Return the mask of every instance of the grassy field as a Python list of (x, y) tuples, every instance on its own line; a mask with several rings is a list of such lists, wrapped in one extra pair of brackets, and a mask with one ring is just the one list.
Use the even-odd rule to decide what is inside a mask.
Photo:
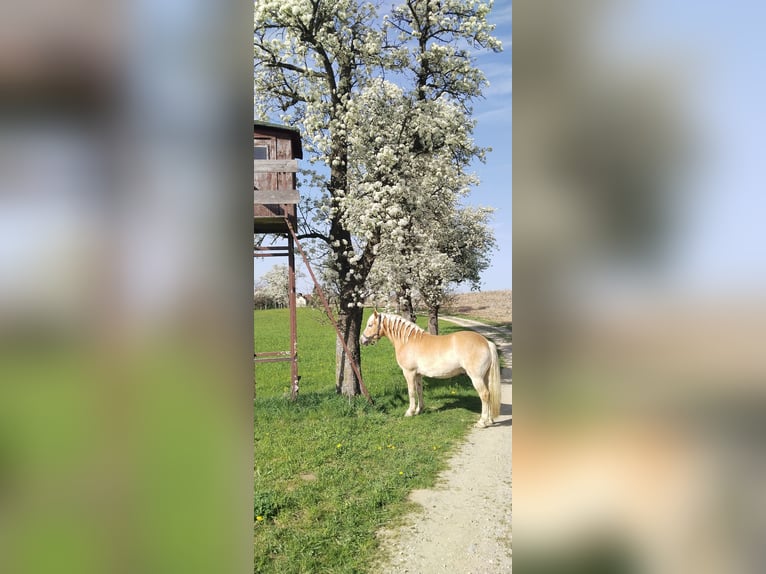
[[(406, 500), (411, 489), (432, 486), (450, 453), (477, 419), (481, 402), (467, 377), (425, 381), (425, 412), (417, 417), (403, 418), (408, 402), (406, 384), (394, 358), (393, 347), (387, 340), (362, 350), (363, 378), (376, 404), (371, 406), (361, 397), (351, 400), (334, 393), (334, 330), (320, 310), (298, 308), (300, 396), (296, 403), (289, 402), (289, 363), (270, 363), (256, 366), (254, 504), (255, 573), (367, 573), (378, 556), (375, 533), (383, 526), (392, 524), (412, 507)], [(284, 350), (288, 348), (287, 310), (267, 310), (254, 313), (256, 351)], [(456, 328), (446, 323), (439, 326), (444, 334)]]

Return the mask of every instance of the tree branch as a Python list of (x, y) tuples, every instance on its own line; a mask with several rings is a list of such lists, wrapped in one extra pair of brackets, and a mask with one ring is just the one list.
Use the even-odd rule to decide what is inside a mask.
[(274, 61), (272, 62), (268, 62), (265, 64), (267, 67), (293, 71), (307, 76), (314, 77), (325, 78), (326, 74), (318, 71), (300, 67), (296, 65), (281, 61)]
[(329, 245), (331, 244), (329, 237), (324, 234), (316, 232), (312, 232), (308, 233), (298, 234), (297, 237), (299, 240), (306, 239), (316, 239), (321, 240)]

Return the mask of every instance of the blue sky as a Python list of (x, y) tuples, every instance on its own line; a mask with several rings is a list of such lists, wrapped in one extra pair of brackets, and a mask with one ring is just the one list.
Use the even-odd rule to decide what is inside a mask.
[[(685, 0), (636, 0), (614, 3), (610, 12), (607, 8), (596, 28), (603, 34), (602, 52), (608, 57), (616, 51), (649, 66), (671, 71), (683, 111), (687, 115), (695, 157), (685, 176), (684, 197), (675, 226), (675, 242), (666, 246), (667, 264), (663, 277), (667, 284), (685, 291), (758, 290), (766, 284), (766, 115), (763, 111), (766, 104), (766, 33), (766, 3), (740, 0), (723, 3)], [(483, 290), (510, 288), (512, 279), (511, 182), (512, 160), (511, 1), (497, 0), (491, 20), (497, 25), (496, 35), (503, 40), (505, 51), (500, 54), (481, 54), (476, 62), (491, 81), (484, 100), (476, 103), (476, 141), (493, 148), (486, 165), (476, 166), (483, 183), (472, 194), (470, 203), (497, 207), (494, 226), (499, 248), (484, 276)]]
[(654, 64), (675, 67), (685, 110), (692, 120), (697, 158), (688, 175), (683, 215), (677, 222), (677, 242), (667, 250), (672, 257), (669, 275), (670, 282), (686, 290), (707, 291), (762, 288), (766, 279), (766, 157), (766, 117), (763, 112), (766, 99), (766, 35), (762, 32), (766, 18), (766, 3), (741, 0), (726, 2), (693, 2), (689, 0), (635, 0), (614, 13), (608, 27), (611, 42), (625, 50), (640, 54)]
[(512, 13), (510, 0), (497, 0), (489, 20), (496, 25), (495, 36), (503, 41), (503, 53), (481, 53), (477, 59), (477, 65), (489, 79), (489, 86), (484, 93), (484, 99), (475, 102), (474, 113), (477, 124), (474, 135), (478, 145), (492, 148), (485, 164), (476, 163), (475, 170), (482, 182), (471, 194), (468, 203), (496, 208), (493, 224), (498, 250), (493, 254), (491, 267), (482, 274), (482, 290), (510, 289), (512, 285), (512, 169), (512, 50)]

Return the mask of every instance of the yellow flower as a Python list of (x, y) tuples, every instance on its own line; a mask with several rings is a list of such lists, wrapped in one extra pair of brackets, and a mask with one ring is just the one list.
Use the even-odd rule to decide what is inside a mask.
[(404, 474), (403, 471), (399, 471), (399, 475), (403, 475)]
[(256, 517), (256, 521), (260, 521), (259, 522), (264, 520), (263, 516), (260, 516), (260, 515)]
[(340, 449), (342, 447), (342, 443), (338, 443), (336, 446), (336, 448)]

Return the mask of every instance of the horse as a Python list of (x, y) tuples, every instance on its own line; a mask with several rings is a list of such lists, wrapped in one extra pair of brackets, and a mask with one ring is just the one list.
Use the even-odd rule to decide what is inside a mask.
[(475, 427), (484, 428), (493, 424), (493, 419), (499, 415), (501, 398), (501, 383), (500, 370), (496, 345), (475, 331), (460, 331), (447, 335), (431, 335), (417, 325), (397, 315), (373, 311), (360, 338), (362, 345), (372, 345), (383, 337), (388, 337), (394, 346), (396, 359), (407, 382), (409, 398), (409, 406), (404, 416), (418, 415), (424, 410), (422, 377), (450, 378), (462, 373), (469, 376), (481, 400), (482, 406), (481, 416)]

